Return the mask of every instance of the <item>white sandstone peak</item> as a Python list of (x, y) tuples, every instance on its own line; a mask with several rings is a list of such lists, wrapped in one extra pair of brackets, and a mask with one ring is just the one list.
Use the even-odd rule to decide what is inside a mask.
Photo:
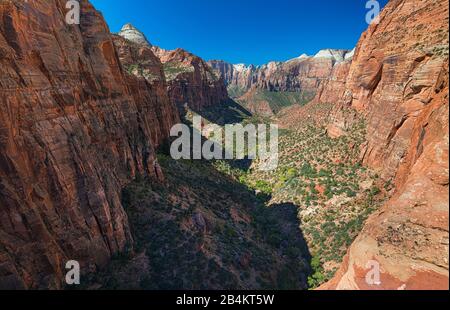
[(353, 59), (353, 57), (355, 53), (356, 48), (355, 48), (349, 52), (345, 54), (345, 59), (346, 61), (352, 59)]
[(131, 24), (129, 23), (125, 25), (124, 25), (118, 35), (132, 42), (139, 44), (145, 45), (150, 47), (152, 46), (147, 39), (144, 34)]
[(286, 62), (286, 63), (296, 61), (302, 61), (310, 58), (312, 57), (308, 55), (304, 53), (305, 54), (303, 54), (298, 57), (291, 59), (287, 61)]
[(236, 70), (238, 72), (243, 72), (248, 70), (250, 68), (248, 67), (244, 64), (240, 63), (242, 64), (234, 64), (233, 66), (234, 70)]
[(325, 50), (321, 50), (313, 57), (316, 58), (325, 58), (334, 60), (337, 62), (343, 62), (345, 59), (345, 55), (349, 52), (348, 50), (332, 49), (323, 49)]

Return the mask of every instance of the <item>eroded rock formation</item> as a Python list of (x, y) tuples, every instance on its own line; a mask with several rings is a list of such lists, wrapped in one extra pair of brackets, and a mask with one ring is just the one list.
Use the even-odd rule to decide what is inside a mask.
[[(448, 289), (448, 261), (449, 213), (448, 126), (448, 0), (433, 1), (391, 0), (382, 12), (379, 24), (374, 24), (362, 35), (350, 67), (338, 68), (334, 79), (325, 83), (316, 98), (318, 102), (337, 102), (333, 124), (345, 130), (347, 120), (342, 119), (340, 112), (341, 107), (350, 106), (366, 116), (368, 127), (367, 142), (361, 154), (362, 161), (372, 168), (377, 169), (386, 181), (392, 180), (396, 189), (392, 198), (383, 208), (369, 219), (363, 231), (351, 247), (341, 269), (332, 281), (322, 287), (328, 289)], [(370, 260), (380, 263), (381, 276), (379, 285), (371, 285), (365, 280), (372, 266)], [(347, 79), (342, 78), (348, 69)]]
[(319, 51), (316, 55), (311, 57), (304, 54), (298, 57), (285, 62), (273, 62), (257, 67), (252, 65), (248, 66), (242, 64), (234, 65), (221, 61), (210, 61), (209, 63), (226, 82), (229, 94), (253, 113), (265, 116), (272, 116), (285, 107), (296, 104), (303, 105), (311, 101), (326, 81), (336, 74), (346, 70), (338, 68), (348, 68), (353, 56), (353, 51), (327, 49)]
[(253, 88), (279, 92), (300, 92), (314, 94), (316, 93), (321, 82), (329, 78), (335, 65), (351, 60), (352, 52), (345, 50), (334, 50), (329, 49), (319, 51), (316, 55), (312, 57), (305, 55), (290, 60), (285, 62), (273, 62), (257, 67), (252, 65), (248, 66), (242, 64), (234, 65), (221, 61), (210, 61), (209, 63), (213, 68), (219, 72), (226, 82), (229, 88), (233, 89), (238, 93), (242, 94)]
[[(127, 218), (120, 201), (122, 187), (138, 174), (163, 178), (153, 150), (167, 138), (169, 129), (178, 119), (175, 104), (198, 110), (228, 99), (223, 78), (236, 95), (251, 94), (259, 90), (316, 94), (315, 104), (332, 103), (336, 105), (327, 131), (334, 138), (344, 134), (353, 121), (341, 110), (350, 107), (367, 118), (367, 142), (361, 151), (361, 161), (379, 172), (383, 179), (395, 184), (395, 191), (384, 207), (369, 219), (363, 231), (351, 247), (340, 270), (333, 280), (324, 285), (323, 289), (448, 289), (448, 178), (448, 0), (391, 0), (381, 15), (379, 24), (370, 26), (363, 35), (355, 51), (323, 50), (314, 57), (302, 56), (284, 63), (272, 63), (259, 67), (210, 62), (221, 78), (201, 59), (183, 50), (167, 51), (152, 46), (139, 31), (130, 25), (125, 26), (120, 36), (112, 36), (100, 14), (85, 0), (81, 1), (83, 13), (80, 26), (65, 24), (65, 0), (0, 1), (0, 288), (62, 288), (65, 261), (74, 259), (82, 263), (82, 272), (90, 272), (107, 263), (111, 256), (129, 246), (132, 240)], [(370, 284), (365, 280), (373, 261), (381, 264), (380, 284)], [(274, 109), (269, 105), (261, 108), (268, 113)], [(204, 226), (201, 219), (195, 219), (196, 226)], [(249, 259), (244, 257), (240, 262), (244, 267)]]
[[(168, 130), (177, 118), (176, 108), (170, 103), (162, 77), (154, 83), (128, 74), (122, 68), (108, 28), (101, 15), (85, 0), (81, 0), (82, 12), (80, 25), (69, 25), (64, 21), (66, 0), (0, 1), (0, 247), (0, 288), (60, 288), (64, 280), (65, 264), (68, 260), (79, 260), (83, 272), (89, 272), (106, 263), (112, 255), (124, 249), (132, 239), (120, 198), (122, 186), (138, 174), (156, 176), (160, 174), (153, 150), (168, 136)], [(152, 73), (157, 75), (162, 72), (155, 69)]]
[(123, 26), (121, 30), (118, 34), (119, 36), (139, 45), (143, 45), (148, 47), (152, 47), (145, 35), (131, 24), (127, 24)]
[[(180, 109), (186, 106), (198, 111), (206, 107), (221, 103), (228, 98), (228, 94), (224, 82), (211, 68), (204, 60), (199, 57), (180, 48), (172, 51), (165, 50), (159, 47), (153, 46), (152, 51), (161, 60), (167, 82), (168, 92), (172, 102), (176, 104)], [(141, 47), (146, 47), (151, 46), (143, 34), (132, 25), (126, 24), (118, 34)], [(135, 63), (129, 63), (128, 67), (135, 68), (139, 66), (139, 61), (135, 59)]]
[(227, 89), (223, 80), (220, 76), (216, 75), (214, 71), (204, 60), (197, 56), (182, 49), (178, 49), (171, 51), (164, 50), (159, 48), (153, 48), (153, 50), (163, 63), (168, 86), (168, 91), (171, 99), (177, 106), (182, 107), (187, 106), (197, 111), (199, 111), (206, 107), (219, 104), (228, 99)]

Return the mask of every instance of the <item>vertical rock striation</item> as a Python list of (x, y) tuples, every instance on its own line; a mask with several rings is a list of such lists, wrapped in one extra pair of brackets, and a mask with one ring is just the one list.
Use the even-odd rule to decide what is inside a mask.
[(231, 97), (235, 98), (250, 111), (259, 115), (272, 116), (277, 113), (283, 108), (294, 104), (303, 105), (311, 101), (320, 90), (322, 85), (341, 67), (348, 68), (353, 55), (353, 51), (327, 49), (319, 51), (316, 55), (311, 57), (304, 54), (298, 57), (285, 62), (273, 62), (257, 67), (252, 65), (248, 66), (242, 64), (232, 65), (222, 61), (209, 61), (210, 66), (226, 81), (228, 91)]
[[(163, 64), (163, 69), (167, 83), (167, 88), (171, 101), (181, 108), (187, 107), (199, 111), (206, 107), (217, 105), (228, 99), (228, 94), (223, 80), (217, 76), (207, 63), (199, 57), (180, 48), (172, 51), (165, 50), (150, 44), (142, 33), (130, 24), (126, 24), (117, 35), (126, 39), (131, 43), (142, 48), (146, 47), (150, 47), (154, 54), (160, 59)], [(128, 67), (134, 68), (139, 67), (142, 60), (134, 59), (134, 63), (128, 63)], [(129, 62), (132, 59), (128, 58)]]
[(194, 110), (199, 111), (206, 107), (220, 104), (229, 98), (225, 83), (221, 77), (215, 74), (214, 70), (201, 58), (182, 49), (178, 49), (171, 51), (164, 50), (160, 48), (153, 48), (154, 53), (158, 56), (163, 64), (168, 86), (169, 95), (172, 101), (179, 107), (183, 107), (187, 106)]
[(168, 130), (177, 117), (176, 110), (168, 99), (163, 80), (153, 83), (132, 76), (123, 71), (108, 28), (101, 15), (85, 0), (81, 1), (81, 25), (69, 25), (64, 22), (66, 0), (36, 0), (27, 1), (0, 1), (0, 288), (61, 288), (65, 262), (69, 260), (79, 260), (83, 272), (87, 272), (105, 264), (113, 254), (122, 250), (132, 241), (127, 218), (120, 201), (121, 187), (137, 175), (159, 176), (154, 150), (168, 135)]
[[(341, 69), (349, 72), (346, 79), (339, 78), (326, 82), (316, 98), (318, 102), (337, 102), (334, 120), (339, 125), (345, 124), (339, 113), (340, 107), (349, 106), (366, 116), (368, 126), (367, 141), (360, 157), (366, 165), (378, 170), (383, 178), (394, 182), (396, 190), (390, 201), (378, 212), (369, 219), (363, 231), (351, 247), (341, 269), (333, 280), (322, 287), (326, 289), (448, 289), (448, 213), (449, 209), (448, 130), (448, 0), (391, 0), (382, 12), (379, 24), (374, 24), (362, 35), (350, 67)], [(381, 285), (371, 285), (366, 282), (370, 259), (376, 261), (381, 265)]]
[(314, 57), (303, 55), (285, 62), (273, 62), (257, 67), (252, 65), (248, 66), (242, 64), (232, 65), (223, 61), (212, 60), (209, 63), (224, 79), (228, 87), (235, 90), (242, 95), (253, 88), (277, 92), (302, 92), (315, 94), (322, 81), (329, 78), (335, 65), (351, 60), (351, 52), (344, 50), (337, 50), (328, 49), (319, 51)]

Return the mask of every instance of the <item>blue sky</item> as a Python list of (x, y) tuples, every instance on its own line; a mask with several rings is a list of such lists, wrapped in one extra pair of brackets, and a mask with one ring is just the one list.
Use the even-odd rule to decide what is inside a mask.
[[(181, 47), (206, 59), (221, 59), (232, 63), (261, 64), (274, 60), (279, 61), (290, 59), (305, 53), (311, 55), (324, 48), (335, 48), (352, 49), (356, 44), (361, 34), (367, 27), (365, 16), (368, 10), (364, 7), (367, 0), (214, 0), (91, 0), (95, 7), (102, 12), (112, 32), (118, 32), (123, 24), (130, 22), (143, 31), (151, 43), (166, 49)], [(388, 0), (379, 0), (380, 5), (384, 6)]]

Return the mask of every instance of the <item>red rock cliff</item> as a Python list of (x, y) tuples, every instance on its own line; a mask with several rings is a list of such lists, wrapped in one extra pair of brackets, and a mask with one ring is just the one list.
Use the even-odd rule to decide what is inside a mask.
[(171, 51), (167, 51), (154, 46), (153, 50), (163, 63), (168, 86), (168, 91), (171, 99), (177, 106), (182, 107), (186, 105), (193, 109), (198, 111), (206, 107), (219, 104), (228, 99), (228, 93), (224, 81), (220, 76), (216, 75), (214, 71), (204, 60), (197, 56), (182, 49), (178, 49)]
[[(160, 59), (163, 64), (163, 69), (167, 83), (167, 88), (171, 101), (181, 108), (187, 106), (195, 110), (199, 111), (206, 107), (219, 104), (228, 99), (228, 94), (223, 80), (220, 76), (216, 75), (212, 68), (201, 58), (180, 48), (172, 51), (167, 50), (151, 45), (146, 38), (144, 34), (130, 24), (124, 25), (118, 35), (139, 48), (146, 48), (152, 51)], [(128, 68), (135, 69), (140, 66), (142, 59), (130, 59), (128, 56)]]
[[(345, 83), (334, 81), (324, 85), (316, 100), (320, 102), (337, 102), (335, 122), (341, 125), (346, 123), (339, 116), (339, 108), (347, 104), (366, 116), (368, 126), (367, 143), (360, 157), (366, 165), (378, 170), (385, 180), (393, 179), (396, 190), (390, 201), (368, 220), (364, 229), (350, 249), (340, 270), (334, 279), (321, 288), (326, 289), (449, 289), (448, 270), (449, 202), (448, 137), (448, 0), (391, 0), (382, 12), (379, 24), (373, 24), (363, 35), (359, 43)], [(367, 265), (371, 260), (379, 263), (381, 268), (380, 285), (367, 284), (366, 277), (373, 266)]]
[(315, 95), (322, 81), (329, 79), (336, 65), (350, 61), (353, 53), (345, 50), (333, 50), (329, 49), (321, 51), (313, 57), (303, 55), (297, 58), (284, 62), (273, 62), (260, 66), (256, 67), (252, 65), (246, 66), (242, 64), (232, 65), (223, 61), (210, 61), (209, 63), (225, 80), (229, 88), (237, 92), (238, 96), (252, 89), (260, 89), (279, 92), (300, 92), (309, 93)]
[(74, 259), (81, 262), (82, 271), (91, 270), (106, 263), (112, 254), (122, 250), (131, 240), (127, 218), (120, 201), (121, 187), (137, 174), (156, 175), (158, 170), (153, 149), (167, 137), (169, 128), (178, 117), (166, 94), (164, 82), (151, 83), (127, 74), (122, 68), (107, 26), (102, 17), (86, 0), (81, 0), (82, 12), (80, 25), (69, 25), (64, 22), (66, 0), (35, 0), (26, 2), (13, 0), (0, 2), (0, 267), (0, 288), (60, 288), (62, 283), (65, 262)]

